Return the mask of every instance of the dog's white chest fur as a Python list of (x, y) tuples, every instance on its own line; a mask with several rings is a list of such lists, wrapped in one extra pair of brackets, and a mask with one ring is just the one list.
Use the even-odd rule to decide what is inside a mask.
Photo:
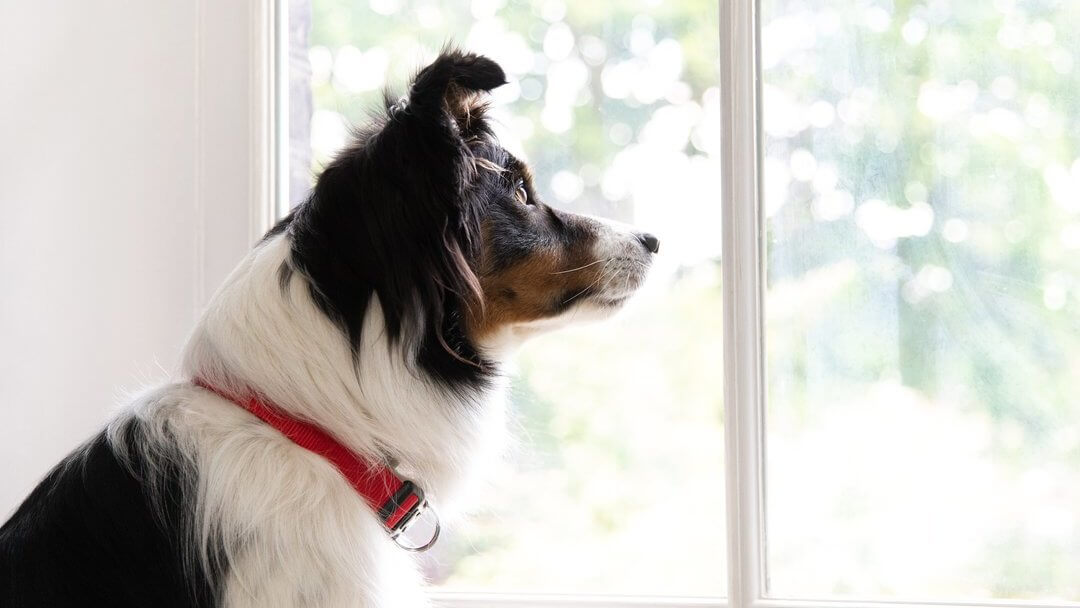
[[(288, 241), (280, 235), (257, 248), (226, 282), (192, 336), (185, 355), (185, 372), (229, 392), (254, 387), (270, 402), (290, 414), (317, 424), (351, 449), (373, 459), (391, 459), (399, 474), (420, 484), (446, 520), (457, 511), (457, 497), (482, 473), (482, 464), (494, 461), (504, 434), (503, 382), (474, 394), (449, 394), (405, 365), (403, 353), (387, 343), (377, 300), (369, 308), (358, 366), (340, 331), (315, 307), (304, 282), (297, 280), (282, 293), (277, 271), (288, 254)], [(228, 565), (224, 595), (229, 608), (284, 606), (424, 606), (419, 577), (410, 555), (394, 545), (363, 500), (328, 461), (296, 445), (240, 407), (207, 390), (185, 383), (164, 387), (146, 395), (124, 416), (135, 416), (180, 444), (181, 451), (194, 457), (198, 478), (196, 526), (201, 560), (212, 560), (217, 542)]]

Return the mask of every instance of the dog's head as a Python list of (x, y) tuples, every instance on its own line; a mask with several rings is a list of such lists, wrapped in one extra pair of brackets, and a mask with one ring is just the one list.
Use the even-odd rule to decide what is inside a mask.
[(312, 193), (276, 230), (287, 230), (292, 240), (292, 259), (284, 272), (298, 271), (310, 281), (311, 293), (319, 307), (343, 329), (356, 353), (372, 295), (377, 297), (391, 341), (401, 343), (412, 361), (446, 385), (483, 381), (491, 369), (487, 358), (495, 345), (574, 318), (602, 316), (616, 310), (641, 284), (659, 243), (655, 237), (601, 220), (553, 209), (538, 198), (528, 167), (499, 144), (489, 124), (484, 93), (506, 82), (500, 66), (485, 57), (448, 50), (417, 74), (404, 101), (387, 100), (385, 115), (356, 135), (356, 140), (325, 169)]

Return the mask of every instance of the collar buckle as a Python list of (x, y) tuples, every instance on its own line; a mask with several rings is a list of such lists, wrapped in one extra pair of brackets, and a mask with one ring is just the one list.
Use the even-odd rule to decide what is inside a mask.
[[(423, 490), (410, 480), (403, 480), (402, 487), (379, 508), (378, 517), (394, 542), (403, 549), (414, 552), (425, 551), (435, 544), (441, 531), (438, 515), (426, 500)], [(428, 518), (431, 529), (425, 541), (415, 543), (406, 533), (415, 523)]]

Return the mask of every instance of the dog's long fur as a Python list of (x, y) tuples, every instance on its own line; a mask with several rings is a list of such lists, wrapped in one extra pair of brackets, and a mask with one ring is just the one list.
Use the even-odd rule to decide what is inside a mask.
[(409, 556), (394, 546), (372, 512), (328, 461), (299, 447), (237, 405), (192, 383), (197, 378), (229, 395), (257, 395), (292, 416), (312, 422), (370, 460), (388, 463), (431, 495), (443, 516), (452, 515), (471, 481), (498, 452), (504, 417), (501, 360), (523, 337), (578, 317), (603, 316), (616, 308), (641, 282), (657, 240), (604, 222), (551, 209), (536, 200), (527, 168), (499, 145), (489, 127), (481, 94), (505, 82), (501, 68), (485, 58), (448, 49), (414, 79), (406, 101), (395, 103), (323, 172), (309, 199), (266, 235), (221, 287), (188, 341), (180, 380), (145, 393), (49, 474), (0, 530), (0, 605), (15, 606), (411, 606), (424, 605), (419, 578)]

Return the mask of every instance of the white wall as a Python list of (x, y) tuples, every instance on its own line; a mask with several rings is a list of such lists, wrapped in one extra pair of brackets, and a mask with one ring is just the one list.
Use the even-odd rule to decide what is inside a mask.
[(162, 378), (176, 366), (180, 347), (203, 301), (250, 244), (253, 231), (252, 201), (259, 192), (251, 170), (259, 153), (252, 135), (258, 129), (253, 66), (259, 24), (250, 2), (37, 0), (0, 3), (0, 83), (0, 327), (0, 522), (4, 519), (49, 468), (98, 429), (128, 391)]

